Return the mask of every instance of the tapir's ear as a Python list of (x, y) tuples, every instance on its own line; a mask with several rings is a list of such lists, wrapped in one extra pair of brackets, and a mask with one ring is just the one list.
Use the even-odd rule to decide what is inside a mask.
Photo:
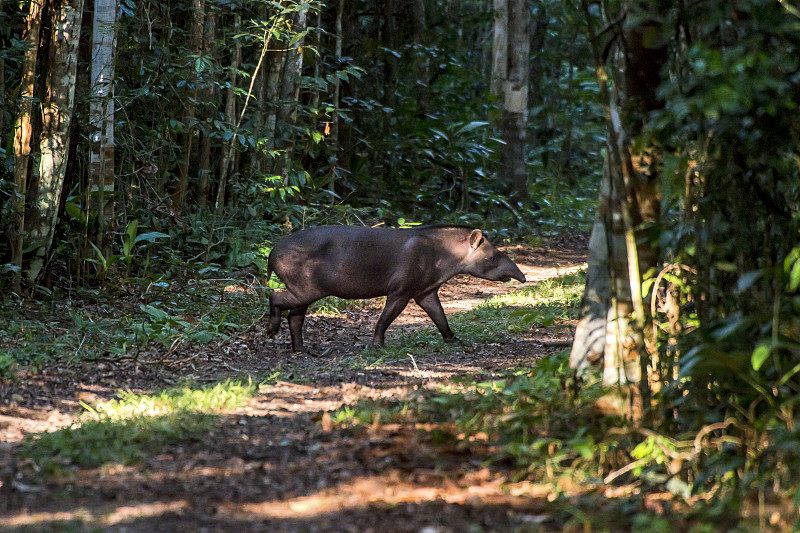
[(478, 247), (484, 240), (482, 232), (478, 229), (474, 229), (471, 233), (469, 237), (469, 242), (470, 248), (474, 249)]

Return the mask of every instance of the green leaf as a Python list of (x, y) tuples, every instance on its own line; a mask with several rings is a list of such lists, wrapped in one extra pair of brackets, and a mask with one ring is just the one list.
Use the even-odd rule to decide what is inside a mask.
[(796, 291), (800, 285), (800, 259), (794, 263), (791, 270), (790, 275), (789, 287), (790, 291)]
[(485, 121), (474, 121), (465, 125), (455, 132), (456, 135), (460, 135), (476, 129), (482, 127), (487, 126), (489, 123)]
[(759, 344), (753, 352), (751, 359), (751, 363), (754, 370), (757, 371), (759, 370), (771, 353), (772, 347), (771, 342), (765, 341)]
[(752, 286), (756, 281), (762, 277), (763, 273), (761, 270), (755, 270), (749, 272), (745, 274), (738, 280), (736, 288), (736, 292), (742, 292)]
[(165, 233), (157, 232), (149, 232), (141, 234), (136, 237), (135, 242), (136, 243), (143, 241), (152, 242), (159, 238), (168, 238), (171, 236)]

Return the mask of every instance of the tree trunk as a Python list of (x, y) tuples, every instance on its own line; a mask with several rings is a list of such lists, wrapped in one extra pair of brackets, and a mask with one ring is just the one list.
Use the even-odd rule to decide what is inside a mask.
[[(198, 165), (198, 177), (196, 191), (197, 205), (201, 210), (206, 208), (209, 197), (209, 187), (211, 172), (211, 128), (210, 119), (214, 117), (216, 110), (216, 95), (217, 97), (214, 69), (208, 69), (204, 74), (204, 81), (200, 90), (203, 107), (202, 115), (205, 120), (200, 131)], [(216, 29), (217, 13), (215, 8), (209, 2), (208, 7), (203, 42), (203, 53), (207, 61), (211, 61), (214, 53), (214, 45), (216, 38)]]
[(504, 169), (508, 174), (511, 194), (519, 201), (528, 201), (526, 157), (526, 130), (527, 126), (530, 38), (530, 14), (527, 0), (508, 0), (508, 64), (507, 79), (504, 86), (503, 127), (503, 153)]
[[(490, 84), (490, 93), (494, 101), (501, 102), (504, 94), (504, 88), (508, 75), (508, 0), (494, 0), (493, 5), (494, 13), (492, 59), (492, 68)], [(490, 110), (489, 119), (492, 129), (499, 130), (502, 126), (501, 113)]]
[[(259, 138), (264, 138), (266, 108), (266, 81), (267, 69), (261, 68), (255, 75), (253, 87), (254, 92), (253, 96), (255, 101), (256, 107), (253, 119), (253, 131), (255, 136)], [(254, 176), (261, 176), (264, 171), (264, 160), (262, 154), (263, 147), (260, 145), (251, 151), (250, 160), (250, 173)], [(268, 12), (266, 6), (259, 9), (259, 15), (262, 20), (267, 20)], [(255, 55), (256, 64), (261, 60), (258, 55), (262, 52), (259, 49)]]
[[(236, 93), (237, 73), (241, 64), (241, 44), (239, 39), (234, 39), (234, 46), (229, 73), (229, 86), (226, 92), (225, 117), (225, 121), (234, 131), (234, 133), (238, 134), (236, 115)], [(221, 216), (225, 203), (225, 197), (230, 167), (228, 166), (232, 163), (231, 150), (234, 150), (235, 142), (227, 142), (223, 145), (222, 152), (220, 174), (220, 178), (217, 190), (214, 213), (216, 218)], [(241, 23), (241, 16), (237, 13), (234, 17), (234, 33), (239, 34)]]
[(190, 63), (188, 69), (188, 97), (186, 103), (186, 112), (184, 118), (184, 124), (185, 130), (182, 135), (182, 146), (181, 161), (178, 167), (178, 181), (175, 186), (172, 196), (173, 210), (176, 216), (180, 216), (184, 210), (186, 193), (188, 184), (189, 164), (192, 153), (192, 143), (194, 136), (195, 122), (198, 93), (198, 78), (195, 60), (202, 51), (202, 43), (205, 14), (205, 0), (192, 0), (192, 24), (190, 48), (191, 52)]
[(609, 258), (609, 246), (607, 240), (611, 232), (608, 223), (612, 218), (609, 210), (611, 189), (608, 165), (604, 165), (604, 170), (600, 188), (598, 206), (588, 248), (588, 265), (585, 288), (579, 311), (578, 321), (570, 356), (570, 367), (576, 369), (579, 374), (587, 372), (591, 366), (601, 366), (605, 351), (606, 339), (606, 323), (610, 301)]
[[(331, 117), (331, 128), (330, 139), (336, 150), (332, 157), (328, 187), (331, 192), (335, 193), (336, 187), (336, 179), (338, 168), (340, 164), (339, 157), (339, 130), (340, 126), (339, 113), (342, 83), (339, 77), (335, 77), (332, 100), (332, 106), (334, 110)], [(336, 68), (340, 68), (343, 50), (343, 19), (345, 8), (346, 0), (338, 0), (335, 24), (335, 36), (334, 53)], [(336, 200), (336, 196), (331, 195), (331, 204), (333, 205)]]
[(16, 121), (13, 145), (14, 157), (14, 199), (12, 203), (12, 217), (9, 232), (12, 264), (15, 268), (12, 286), (17, 295), (21, 292), (22, 264), (25, 227), (25, 206), (26, 200), (28, 167), (32, 126), (31, 119), (33, 104), (36, 64), (38, 52), (42, 13), (41, 4), (38, 0), (32, 0), (29, 5), (27, 23), (23, 37), (25, 52), (21, 65), (20, 106)]
[(36, 173), (37, 185), (36, 196), (32, 199), (30, 215), (26, 216), (26, 238), (37, 245), (33, 253), (28, 274), (31, 284), (39, 281), (51, 249), (59, 208), (69, 151), (69, 136), (74, 100), (78, 47), (83, 11), (83, 0), (63, 0), (52, 6), (52, 40), (50, 48), (50, 58), (46, 81), (46, 94), (42, 106), (42, 134), (40, 140), (40, 156)]
[[(286, 54), (280, 92), (281, 105), (278, 114), (278, 123), (290, 124), (295, 122), (297, 108), (299, 100), (300, 80), (303, 64), (302, 49), (304, 45), (304, 39), (300, 39)], [(284, 148), (284, 153), (277, 173), (282, 176), (284, 185), (288, 183), (288, 177), (289, 163), (293, 156), (295, 141), (293, 133)], [(296, 12), (294, 16), (293, 33), (298, 34), (304, 32), (307, 26), (307, 10), (301, 9)], [(301, 2), (302, 5), (309, 2)]]
[(107, 193), (113, 192), (115, 184), (114, 165), (114, 98), (113, 93), (114, 71), (114, 59), (116, 44), (116, 25), (118, 9), (117, 0), (95, 0), (94, 8), (92, 48), (90, 119), (90, 130), (91, 148), (89, 170), (89, 192), (94, 201), (90, 204), (96, 215), (96, 231), (93, 240), (106, 256), (110, 245), (109, 226), (114, 214), (114, 206), (110, 195), (106, 197)]
[[(656, 147), (633, 148), (635, 136), (639, 134), (649, 112), (663, 105), (656, 96), (661, 69), (667, 60), (666, 40), (660, 34), (660, 27), (652, 21), (644, 20), (625, 30), (625, 47), (615, 55), (626, 78), (614, 81), (613, 90), (609, 85), (600, 44), (592, 24), (587, 2), (583, 0), (582, 5), (589, 29), (601, 93), (605, 105), (608, 130), (608, 147), (603, 186), (594, 231), (605, 235), (608, 251), (605, 257), (599, 249), (599, 234), (590, 256), (589, 275), (570, 361), (571, 367), (584, 371), (601, 358), (596, 357), (604, 313), (602, 307), (606, 303), (605, 343), (603, 361), (603, 381), (606, 386), (617, 386), (630, 394), (632, 415), (637, 418), (646, 407), (653, 384), (647, 381), (649, 360), (645, 340), (646, 315), (642, 292), (642, 274), (657, 264), (658, 250), (647, 242), (645, 231), (660, 217)], [(604, 285), (601, 279), (604, 269), (608, 274), (608, 298), (603, 297)]]

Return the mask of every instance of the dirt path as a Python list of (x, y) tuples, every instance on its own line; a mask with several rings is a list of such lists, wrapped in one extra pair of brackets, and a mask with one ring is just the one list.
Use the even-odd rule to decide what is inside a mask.
[[(547, 328), (468, 352), (430, 353), (423, 358), (389, 362), (361, 370), (346, 363), (370, 340), (379, 305), (368, 304), (335, 317), (318, 314), (307, 319), (307, 340), (314, 355), (299, 355), (289, 352), (287, 332), (268, 340), (260, 327), (199, 353), (174, 353), (158, 364), (96, 363), (69, 370), (45, 368), (30, 381), (0, 385), (0, 530), (17, 527), (56, 531), (67, 523), (72, 530), (145, 531), (401, 531), (430, 533), (476, 531), (548, 530), (547, 487), (511, 482), (503, 465), (483, 466), (488, 454), (432, 446), (421, 432), (405, 426), (380, 425), (369, 428), (344, 428), (333, 425), (323, 413), (366, 398), (403, 398), (418, 387), (436, 386), (458, 375), (511, 368), (531, 362), (553, 351), (546, 341), (559, 340)], [(137, 465), (71, 470), (44, 485), (32, 481), (31, 465), (15, 458), (14, 450), (26, 433), (50, 430), (69, 424), (81, 410), (79, 403), (109, 398), (120, 389), (148, 391), (165, 387), (188, 375), (202, 382), (233, 376), (265, 376), (278, 370), (284, 378), (241, 407), (222, 414), (214, 430), (199, 441), (173, 446)], [(531, 282), (576, 270), (584, 261), (585, 237), (564, 238), (547, 249), (521, 246), (508, 249)], [(511, 286), (458, 277), (440, 292), (447, 315), (469, 309), (491, 295), (507, 291)], [(420, 309), (411, 305), (388, 331), (387, 342), (404, 329), (433, 327)]]

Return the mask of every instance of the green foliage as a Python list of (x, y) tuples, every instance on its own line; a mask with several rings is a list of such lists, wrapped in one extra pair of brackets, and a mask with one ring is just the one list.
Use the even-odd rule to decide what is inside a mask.
[(252, 383), (225, 381), (212, 386), (198, 387), (189, 384), (152, 395), (146, 395), (125, 391), (120, 392), (117, 399), (91, 406), (82, 404), (87, 411), (82, 421), (55, 432), (43, 433), (27, 438), (21, 451), (22, 455), (33, 460), (45, 475), (56, 475), (68, 472), (71, 467), (97, 467), (108, 463), (127, 464), (140, 461), (174, 444), (198, 441), (218, 423), (216, 413), (241, 405), (257, 390)]

